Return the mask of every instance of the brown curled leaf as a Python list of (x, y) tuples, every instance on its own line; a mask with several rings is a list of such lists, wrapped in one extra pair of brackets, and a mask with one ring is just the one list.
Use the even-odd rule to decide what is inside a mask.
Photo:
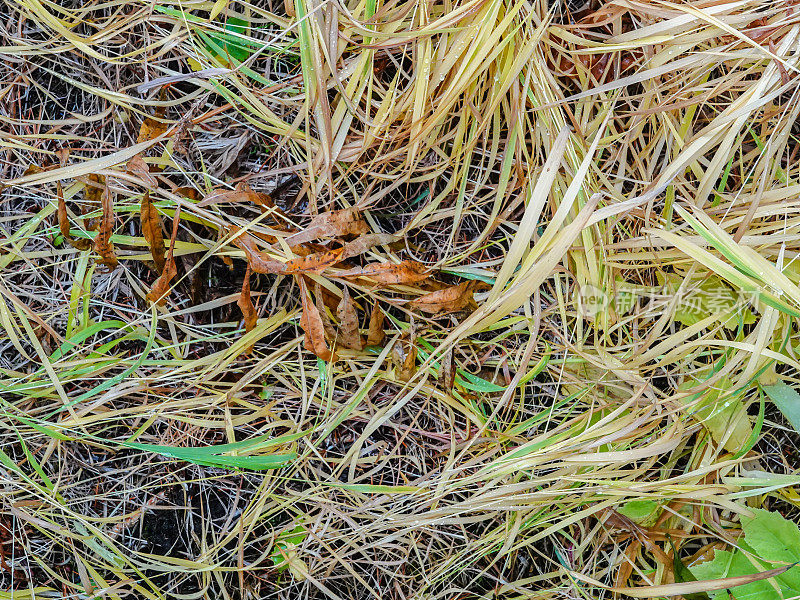
[(324, 213), (314, 217), (309, 225), (302, 231), (287, 238), (287, 242), (291, 245), (297, 245), (323, 237), (340, 237), (366, 234), (369, 230), (368, 224), (361, 218), (359, 210), (355, 208), (349, 208), (343, 210)]
[(158, 188), (158, 181), (150, 172), (150, 168), (144, 160), (141, 154), (137, 154), (128, 161), (126, 165), (126, 171), (130, 174), (140, 178), (148, 188)]
[[(84, 187), (84, 195), (85, 205), (83, 214), (87, 214), (93, 212), (101, 207), (103, 194), (106, 187), (105, 176), (94, 174), (89, 174), (87, 182)], [(94, 218), (84, 218), (84, 226), (87, 231), (96, 231), (100, 225), (101, 219)]]
[(191, 187), (179, 187), (173, 190), (175, 194), (195, 201), (199, 199), (199, 193), (195, 188)]
[(325, 340), (325, 334), (324, 325), (320, 314), (314, 302), (309, 299), (309, 294), (303, 277), (299, 277), (299, 282), (302, 306), (302, 311), (300, 319), (300, 325), (305, 334), (304, 339), (304, 345), (305, 349), (313, 353), (321, 359), (329, 362), (335, 360), (335, 355), (328, 346)]
[(357, 256), (378, 245), (387, 245), (399, 239), (399, 235), (380, 233), (374, 233), (361, 236), (354, 240), (345, 244), (342, 253), (340, 260), (343, 261)]
[(385, 285), (398, 284), (405, 284), (416, 283), (428, 279), (429, 275), (427, 267), (423, 264), (412, 260), (404, 260), (397, 264), (393, 263), (372, 263), (360, 268), (337, 274), (344, 278), (365, 277), (370, 279), (374, 283)]
[(335, 249), (312, 254), (291, 260), (286, 263), (286, 272), (294, 274), (320, 274), (330, 267), (340, 262), (344, 248)]
[(118, 264), (114, 251), (114, 247), (111, 238), (113, 232), (114, 218), (113, 202), (107, 184), (101, 198), (102, 214), (98, 233), (94, 241), (94, 249), (100, 256), (97, 262), (106, 266), (109, 272), (114, 270)]
[(165, 249), (163, 237), (162, 222), (160, 215), (150, 198), (150, 192), (148, 189), (145, 193), (141, 201), (140, 208), (140, 218), (143, 235), (148, 243), (156, 268), (159, 273), (163, 272), (165, 264)]
[(403, 382), (409, 382), (416, 372), (416, 365), (417, 349), (415, 343), (415, 337), (413, 333), (396, 341), (392, 348), (392, 361), (394, 365), (397, 379)]
[(467, 282), (454, 286), (450, 286), (443, 289), (428, 293), (415, 299), (409, 303), (409, 306), (429, 314), (441, 314), (457, 312), (476, 306), (473, 296), (474, 286), (473, 282)]
[(249, 234), (242, 232), (240, 228), (236, 226), (231, 226), (231, 233), (236, 236), (233, 241), (235, 245), (245, 252), (247, 261), (254, 272), (268, 274), (283, 274), (287, 273), (285, 264), (269, 258), (257, 248), (254, 240)]
[(361, 335), (357, 313), (348, 290), (347, 286), (344, 286), (342, 298), (337, 308), (337, 317), (339, 321), (339, 334), (338, 339), (344, 347), (356, 350), (361, 350), (364, 346), (364, 341)]
[(367, 344), (370, 346), (378, 346), (382, 344), (386, 336), (384, 328), (385, 315), (380, 308), (377, 299), (373, 306), (369, 322)]
[(177, 269), (174, 258), (174, 248), (180, 220), (181, 209), (179, 207), (174, 216), (169, 248), (164, 268), (161, 274), (146, 297), (149, 301), (161, 306), (165, 305), (171, 286), (171, 282), (177, 273)]
[(69, 147), (62, 147), (56, 151), (56, 155), (59, 161), (59, 165), (63, 168), (67, 164), (71, 150)]
[(251, 202), (265, 208), (274, 208), (274, 204), (269, 194), (257, 192), (245, 185), (241, 184), (233, 190), (215, 189), (207, 196), (198, 202), (198, 207), (203, 207), (215, 204), (224, 203)]
[(454, 362), (452, 347), (441, 357), (441, 368), (439, 374), (439, 383), (445, 390), (449, 392), (453, 389), (455, 382), (456, 370)]
[(66, 241), (75, 248), (79, 250), (88, 250), (92, 244), (91, 240), (83, 238), (74, 238), (71, 234), (66, 205), (62, 185), (60, 181), (57, 182), (57, 195), (58, 207), (57, 212), (60, 232)]
[(336, 330), (326, 309), (326, 295), (319, 283), (315, 282), (314, 285), (314, 289), (315, 305), (320, 315), (322, 321), (326, 339), (331, 340), (336, 340)]
[[(242, 312), (246, 333), (251, 331), (257, 326), (258, 315), (251, 298), (250, 289), (251, 266), (248, 264), (244, 278), (241, 292), (237, 304)], [(245, 352), (250, 353), (253, 348), (252, 344)]]
[(156, 108), (154, 118), (149, 116), (144, 119), (140, 127), (139, 133), (137, 137), (137, 143), (139, 143), (152, 140), (164, 134), (169, 128), (169, 124), (163, 122), (157, 119), (163, 119), (165, 112), (165, 107), (161, 106)]

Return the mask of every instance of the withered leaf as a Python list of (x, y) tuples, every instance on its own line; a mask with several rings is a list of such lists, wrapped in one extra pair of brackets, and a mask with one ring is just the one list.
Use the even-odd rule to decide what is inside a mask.
[(139, 153), (129, 160), (126, 166), (126, 171), (132, 175), (139, 177), (148, 188), (158, 188), (158, 181), (150, 172), (150, 168)]
[(174, 258), (174, 248), (180, 220), (181, 209), (179, 206), (174, 217), (170, 241), (170, 245), (163, 271), (146, 297), (149, 301), (161, 306), (165, 305), (171, 286), (171, 282), (177, 273), (177, 269)]
[[(93, 212), (102, 205), (102, 197), (106, 187), (105, 176), (94, 174), (90, 174), (87, 181), (84, 186), (84, 198), (86, 205), (84, 212), (86, 214)], [(84, 219), (84, 227), (89, 231), (97, 230), (100, 225), (101, 219), (93, 218)]]
[[(251, 268), (248, 263), (245, 275), (240, 296), (237, 303), (242, 312), (246, 332), (251, 332), (257, 325), (258, 315), (251, 298), (250, 291), (250, 284)], [(252, 344), (245, 352), (252, 352)]]
[(110, 191), (107, 185), (101, 197), (102, 215), (99, 230), (94, 242), (94, 250), (101, 256), (97, 262), (106, 266), (109, 272), (114, 270), (118, 264), (111, 238), (113, 232), (114, 216), (113, 203)]
[(320, 315), (322, 321), (326, 339), (333, 340), (336, 338), (336, 330), (333, 325), (326, 309), (325, 295), (319, 283), (315, 282), (314, 287), (315, 305)]
[(296, 274), (320, 274), (329, 267), (340, 262), (344, 248), (335, 249), (312, 254), (291, 260), (286, 263), (286, 272)]
[(324, 213), (314, 217), (306, 229), (287, 238), (287, 243), (293, 246), (323, 237), (342, 237), (350, 235), (359, 235), (366, 234), (369, 230), (369, 226), (361, 217), (358, 208), (350, 208), (342, 210)]
[(423, 281), (429, 277), (426, 266), (421, 263), (411, 260), (404, 260), (397, 264), (391, 263), (371, 263), (361, 268), (355, 269), (345, 272), (339, 274), (340, 277), (350, 278), (355, 277), (367, 277), (375, 283), (384, 285), (397, 284), (408, 284)]
[(65, 240), (71, 245), (77, 249), (82, 250), (88, 250), (92, 244), (91, 240), (83, 238), (74, 238), (71, 234), (66, 205), (62, 185), (59, 180), (57, 183), (57, 195), (58, 207), (57, 211), (60, 231)]
[(344, 286), (342, 298), (337, 308), (337, 317), (339, 321), (339, 334), (338, 338), (344, 347), (356, 350), (361, 350), (364, 346), (364, 342), (359, 329), (359, 323), (357, 313), (348, 290), (347, 286)]
[(300, 320), (300, 325), (305, 333), (304, 340), (304, 347), (309, 351), (313, 353), (321, 359), (329, 362), (335, 360), (335, 356), (326, 343), (324, 327), (320, 314), (315, 304), (310, 300), (304, 279), (300, 276), (299, 281), (301, 295), (302, 309)]
[(44, 172), (50, 168), (43, 167), (35, 164), (32, 164), (27, 167), (23, 173), (23, 177), (40, 173)]
[(382, 344), (386, 336), (384, 328), (385, 315), (380, 308), (377, 299), (373, 306), (369, 322), (367, 344), (370, 346), (378, 346)]
[(385, 245), (391, 243), (401, 237), (393, 234), (379, 233), (374, 233), (361, 236), (354, 240), (345, 244), (342, 253), (340, 260), (343, 261), (353, 257), (357, 256), (378, 245)]
[(416, 372), (416, 364), (417, 350), (413, 334), (405, 339), (400, 339), (396, 341), (392, 348), (392, 360), (398, 380), (405, 382), (409, 382)]
[(199, 193), (195, 188), (191, 187), (177, 187), (173, 192), (177, 195), (185, 197), (192, 200), (199, 200)]
[(442, 387), (449, 392), (453, 389), (455, 381), (456, 371), (454, 363), (452, 348), (441, 357), (441, 368), (439, 374), (439, 382)]
[(165, 262), (165, 249), (163, 237), (162, 222), (160, 215), (150, 198), (150, 192), (148, 189), (145, 193), (141, 201), (140, 208), (140, 218), (143, 235), (148, 243), (150, 250), (158, 272), (163, 273)]
[(167, 131), (169, 127), (168, 123), (161, 122), (156, 118), (163, 118), (164, 112), (165, 112), (164, 107), (157, 107), (155, 117), (146, 117), (143, 121), (140, 127), (139, 133), (137, 137), (137, 143), (153, 140)]
[(266, 208), (273, 208), (274, 204), (269, 194), (257, 192), (245, 185), (239, 185), (233, 190), (215, 189), (207, 196), (198, 202), (198, 207), (203, 207), (220, 203), (250, 202)]
[(247, 261), (254, 272), (269, 274), (282, 274), (286, 273), (286, 265), (278, 261), (269, 258), (259, 251), (253, 239), (249, 234), (242, 232), (240, 228), (236, 226), (231, 226), (231, 233), (235, 235), (234, 244), (245, 252)]
[(59, 165), (62, 167), (66, 165), (71, 151), (70, 147), (62, 147), (56, 151), (56, 155), (59, 160)]
[(426, 313), (433, 314), (441, 314), (461, 311), (469, 307), (475, 307), (475, 302), (473, 296), (474, 286), (472, 282), (466, 282), (455, 286), (450, 286), (443, 289), (428, 293), (415, 299), (409, 303), (410, 306)]

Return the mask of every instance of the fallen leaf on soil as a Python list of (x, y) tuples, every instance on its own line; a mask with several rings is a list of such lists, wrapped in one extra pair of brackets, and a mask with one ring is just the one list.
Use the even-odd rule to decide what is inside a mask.
[(140, 218), (143, 235), (148, 243), (150, 250), (158, 272), (163, 273), (165, 262), (165, 248), (163, 239), (162, 222), (160, 215), (150, 198), (149, 190), (145, 192), (140, 204)]
[(57, 212), (60, 232), (66, 241), (75, 248), (81, 250), (88, 250), (92, 244), (91, 240), (83, 238), (74, 238), (71, 234), (64, 195), (61, 181), (57, 181), (57, 194), (58, 208)]
[(409, 303), (410, 306), (426, 313), (433, 314), (441, 314), (461, 311), (469, 307), (475, 307), (475, 302), (473, 296), (474, 286), (472, 282), (466, 282), (455, 286), (452, 286), (420, 296)]
[(407, 382), (411, 380), (416, 371), (416, 365), (417, 349), (415, 344), (414, 336), (412, 335), (406, 339), (402, 339), (397, 340), (392, 348), (392, 358), (395, 368), (395, 372), (398, 379), (403, 382)]
[(328, 346), (325, 340), (325, 334), (323, 322), (320, 314), (314, 302), (310, 301), (308, 291), (304, 279), (300, 276), (299, 281), (301, 295), (302, 309), (300, 320), (300, 325), (305, 333), (304, 342), (304, 347), (309, 351), (313, 353), (321, 359), (329, 362), (335, 360), (335, 356)]
[(114, 270), (118, 264), (111, 238), (113, 232), (114, 218), (113, 202), (107, 184), (101, 198), (102, 213), (99, 230), (94, 242), (94, 249), (101, 256), (97, 262), (106, 266), (109, 272)]
[(278, 261), (269, 258), (259, 251), (252, 237), (246, 233), (240, 233), (240, 228), (236, 226), (231, 226), (231, 233), (237, 236), (233, 241), (235, 245), (245, 252), (247, 261), (254, 272), (269, 274), (282, 274), (286, 273), (286, 265)]
[(44, 167), (34, 164), (32, 164), (27, 167), (23, 173), (23, 177), (44, 172), (55, 167)]
[[(104, 176), (95, 174), (89, 174), (87, 182), (84, 187), (84, 198), (86, 205), (83, 215), (93, 212), (102, 205), (102, 198), (106, 185)], [(94, 231), (98, 229), (101, 219), (95, 218), (84, 218), (84, 226), (87, 231)]]
[(220, 203), (250, 202), (266, 208), (274, 208), (274, 204), (271, 197), (268, 194), (255, 191), (245, 185), (239, 185), (233, 190), (226, 190), (222, 189), (214, 190), (207, 196), (197, 203), (199, 207), (203, 207)]
[(344, 286), (342, 298), (337, 308), (337, 316), (340, 328), (338, 338), (344, 347), (356, 350), (361, 350), (364, 346), (364, 342), (359, 329), (359, 323), (356, 310), (351, 298), (347, 286)]
[(177, 235), (181, 210), (179, 206), (174, 217), (169, 249), (163, 271), (147, 296), (148, 300), (162, 307), (165, 303), (171, 287), (171, 281), (177, 273), (177, 270), (174, 258), (174, 248)]
[(145, 184), (149, 188), (158, 188), (158, 181), (150, 172), (150, 168), (139, 153), (132, 158), (131, 158), (126, 165), (126, 171), (130, 174), (139, 177)]
[(323, 237), (341, 237), (349, 235), (359, 235), (366, 234), (369, 230), (368, 224), (361, 218), (360, 213), (355, 207), (326, 213), (314, 217), (306, 229), (287, 238), (287, 242), (291, 245), (297, 245)]
[(291, 260), (286, 263), (286, 272), (294, 274), (320, 274), (329, 267), (341, 261), (344, 248), (335, 249), (312, 254)]
[(56, 151), (56, 155), (59, 160), (59, 165), (62, 167), (66, 166), (71, 150), (69, 147), (63, 147)]
[(174, 193), (177, 195), (182, 196), (192, 200), (199, 200), (199, 193), (195, 188), (191, 187), (179, 187), (174, 190)]
[(160, 121), (155, 118), (164, 118), (165, 107), (161, 106), (156, 108), (154, 118), (149, 116), (145, 118), (141, 125), (137, 139), (137, 143), (153, 140), (167, 131), (170, 125)]
[(336, 330), (332, 322), (326, 309), (326, 303), (325, 301), (326, 295), (323, 291), (319, 283), (315, 282), (314, 285), (314, 289), (315, 305), (319, 313), (321, 318), (326, 339), (331, 340), (336, 339)]
[(371, 313), (369, 323), (367, 344), (370, 346), (378, 346), (382, 344), (386, 336), (384, 326), (385, 315), (380, 308), (377, 300), (376, 299)]
[(384, 245), (395, 241), (401, 237), (393, 234), (378, 233), (374, 233), (361, 236), (354, 240), (345, 244), (342, 253), (340, 260), (344, 261), (350, 258), (357, 256), (378, 245)]
[(362, 267), (338, 274), (339, 277), (349, 278), (358, 277), (366, 277), (379, 284), (403, 284), (416, 283), (424, 280), (429, 277), (426, 266), (421, 263), (411, 260), (406, 260), (397, 264), (391, 263), (373, 263)]
[(442, 387), (449, 392), (453, 389), (455, 381), (456, 371), (454, 363), (452, 348), (442, 356), (441, 363), (441, 368), (439, 374), (439, 382)]
[[(257, 312), (253, 304), (250, 293), (250, 284), (251, 268), (248, 263), (245, 275), (240, 296), (236, 303), (242, 311), (245, 327), (245, 331), (249, 332), (253, 330), (257, 324), (258, 316)], [(252, 344), (245, 352), (250, 353), (253, 348)]]

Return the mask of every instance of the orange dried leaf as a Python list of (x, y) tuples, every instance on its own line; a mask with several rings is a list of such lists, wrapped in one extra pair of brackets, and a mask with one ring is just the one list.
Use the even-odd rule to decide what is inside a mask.
[(357, 256), (378, 245), (383, 245), (390, 244), (401, 237), (393, 234), (377, 233), (364, 235), (346, 244), (345, 245), (340, 260), (344, 261), (350, 258)]
[[(151, 117), (146, 117), (142, 123), (137, 138), (137, 143), (139, 143), (152, 140), (164, 134), (169, 128), (169, 124), (157, 120)], [(163, 116), (163, 110), (156, 112), (161, 112)]]
[[(84, 214), (93, 212), (102, 205), (102, 199), (106, 185), (104, 175), (89, 174), (87, 182), (84, 187), (84, 199), (87, 206), (85, 207)], [(85, 228), (89, 231), (97, 230), (100, 225), (101, 219), (93, 218), (88, 218), (83, 220)]]
[(333, 340), (336, 338), (336, 330), (333, 325), (326, 309), (326, 305), (325, 300), (326, 296), (323, 292), (321, 286), (316, 281), (314, 285), (315, 305), (319, 313), (321, 318), (326, 339)]
[(181, 209), (179, 207), (174, 217), (169, 249), (163, 271), (147, 296), (148, 300), (162, 306), (165, 304), (171, 287), (171, 282), (177, 273), (177, 270), (174, 258), (174, 248), (180, 220)]
[[(257, 312), (253, 304), (250, 293), (250, 285), (251, 267), (248, 265), (245, 275), (240, 296), (236, 303), (242, 311), (246, 333), (252, 331), (256, 326), (258, 318)], [(246, 350), (249, 352), (252, 350), (252, 346)]]
[(61, 182), (58, 180), (57, 185), (58, 219), (60, 232), (68, 241), (71, 240), (71, 235), (63, 189)]
[(150, 172), (150, 168), (139, 153), (132, 158), (128, 162), (126, 165), (126, 171), (132, 175), (139, 177), (147, 187), (154, 188), (158, 188), (158, 181)]
[(369, 230), (369, 226), (361, 217), (357, 208), (349, 208), (338, 211), (333, 211), (315, 216), (305, 230), (289, 237), (286, 241), (291, 245), (297, 245), (323, 237), (341, 237), (351, 235), (359, 235), (366, 234)]
[(472, 282), (466, 282), (458, 285), (447, 287), (443, 289), (426, 294), (417, 298), (409, 303), (410, 306), (426, 313), (433, 314), (440, 314), (456, 312), (464, 310), (469, 307), (475, 307), (475, 302), (473, 296), (474, 286)]
[(340, 248), (332, 250), (316, 253), (294, 259), (286, 263), (286, 272), (296, 274), (320, 274), (329, 267), (341, 261), (344, 248)]
[(109, 272), (114, 270), (118, 264), (111, 238), (113, 232), (114, 216), (113, 203), (110, 192), (107, 185), (101, 199), (102, 213), (99, 230), (94, 242), (94, 249), (101, 256), (97, 262), (106, 266)]
[(166, 250), (164, 244), (161, 218), (156, 208), (150, 198), (149, 189), (144, 195), (141, 201), (140, 208), (140, 218), (143, 235), (148, 243), (154, 262), (159, 273), (163, 272), (165, 264), (165, 254)]
[(274, 204), (271, 198), (268, 194), (257, 192), (244, 185), (239, 185), (235, 190), (212, 190), (212, 192), (198, 203), (199, 208), (220, 203), (250, 202), (266, 208), (273, 208)]
[(455, 381), (456, 370), (454, 362), (452, 349), (449, 349), (441, 359), (441, 368), (439, 374), (439, 381), (443, 388), (449, 392), (453, 389)]
[(238, 234), (234, 240), (235, 245), (245, 252), (247, 261), (254, 272), (269, 274), (282, 274), (286, 273), (286, 265), (278, 261), (269, 258), (259, 251), (252, 237), (246, 233), (240, 233), (240, 228), (236, 226), (231, 226), (231, 230), (234, 235)]
[(395, 369), (395, 373), (398, 379), (403, 382), (407, 382), (411, 380), (416, 371), (416, 363), (417, 349), (414, 343), (413, 337), (405, 340), (401, 339), (396, 341), (392, 349), (392, 359)]
[(59, 163), (61, 167), (66, 166), (71, 150), (71, 149), (67, 147), (63, 147), (56, 151), (56, 155), (59, 159)]
[(35, 164), (31, 164), (31, 165), (27, 167), (23, 173), (23, 177), (40, 173), (44, 172), (49, 169)]
[(181, 196), (188, 198), (192, 200), (199, 200), (199, 193), (195, 188), (191, 187), (179, 187), (173, 190), (175, 194)]
[(397, 264), (391, 263), (375, 263), (369, 264), (361, 268), (352, 270), (344, 273), (340, 273), (339, 276), (348, 278), (355, 277), (367, 277), (375, 283), (384, 285), (397, 284), (408, 284), (423, 281), (429, 277), (426, 266), (413, 260), (406, 260)]
[(310, 301), (304, 280), (301, 277), (299, 281), (301, 294), (302, 310), (300, 321), (300, 325), (305, 333), (304, 342), (304, 347), (311, 352), (323, 360), (327, 361), (331, 361), (335, 360), (335, 356), (328, 346), (325, 340), (325, 334), (323, 322), (319, 312), (314, 302)]
[(367, 344), (370, 346), (378, 346), (382, 344), (386, 336), (384, 328), (385, 315), (380, 308), (377, 300), (376, 299), (371, 313), (369, 323)]
[(338, 338), (344, 347), (356, 350), (361, 350), (364, 346), (364, 342), (359, 329), (359, 323), (357, 313), (346, 285), (343, 289), (342, 298), (337, 308), (337, 317), (339, 321), (339, 334)]
[(66, 205), (62, 186), (60, 180), (57, 183), (57, 194), (58, 208), (57, 212), (60, 232), (66, 241), (75, 248), (81, 250), (88, 250), (92, 244), (91, 240), (83, 238), (74, 238), (71, 234)]

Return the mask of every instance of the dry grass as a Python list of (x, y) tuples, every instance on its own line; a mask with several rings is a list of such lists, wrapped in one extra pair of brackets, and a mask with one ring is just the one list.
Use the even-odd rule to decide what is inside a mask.
[[(625, 1), (571, 11), (535, 0), (227, 2), (7, 0), (0, 15), (2, 234), (0, 241), (0, 420), (0, 598), (608, 598), (675, 581), (666, 532), (698, 556), (736, 529), (737, 515), (749, 505), (782, 508), (797, 504), (796, 436), (764, 400), (760, 384), (797, 380), (800, 303), (800, 100), (800, 7), (787, 1)], [(320, 215), (354, 206), (373, 233), (394, 233), (356, 258), (301, 277), (260, 273), (249, 279), (259, 321), (246, 332), (238, 305), (248, 257), (234, 239), (245, 231), (268, 258), (281, 264), (296, 258), (287, 238)], [(333, 331), (334, 360), (324, 361), (303, 347), (300, 279), (337, 327), (336, 304), (348, 288), (365, 332), (375, 303), (386, 313), (384, 342), (362, 349), (347, 349)], [(149, 193), (169, 233), (174, 218), (176, 274), (162, 307), (145, 299), (158, 277), (138, 214), (148, 180), (125, 166), (138, 153), (158, 179)], [(59, 230), (57, 182), (62, 186), (74, 239), (100, 237), (88, 225), (103, 214), (89, 177), (106, 181), (115, 212), (111, 239), (119, 265), (108, 273), (95, 252), (70, 245)], [(430, 269), (423, 281), (388, 283), (347, 275), (355, 266), (415, 260)], [(438, 316), (408, 301), (471, 280), (475, 303)], [(248, 194), (214, 200), (213, 195), (242, 183), (271, 195), (278, 208), (260, 210)], [(316, 250), (337, 247), (336, 235), (323, 235)]]

